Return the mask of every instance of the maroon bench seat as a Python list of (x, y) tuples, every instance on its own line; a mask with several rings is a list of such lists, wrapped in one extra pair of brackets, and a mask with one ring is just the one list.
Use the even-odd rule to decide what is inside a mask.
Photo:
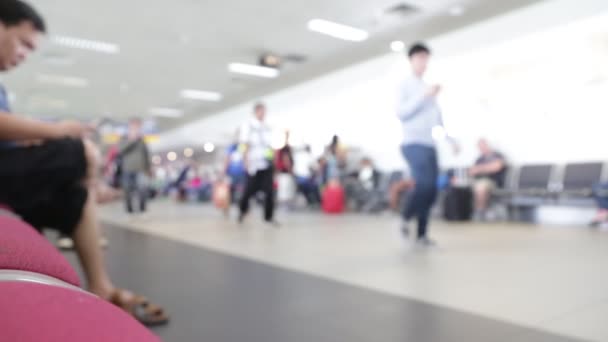
[(69, 263), (59, 252), (55, 247), (50, 244), (46, 238), (26, 223), (16, 218), (5, 215), (0, 215), (0, 269), (18, 270), (43, 274), (63, 281), (76, 286), (80, 286), (80, 281), (77, 274)]
[(158, 338), (128, 314), (117, 307), (86, 292), (59, 287), (25, 282), (0, 282), (0, 335), (3, 341), (38, 342), (43, 341), (86, 342), (160, 342)]

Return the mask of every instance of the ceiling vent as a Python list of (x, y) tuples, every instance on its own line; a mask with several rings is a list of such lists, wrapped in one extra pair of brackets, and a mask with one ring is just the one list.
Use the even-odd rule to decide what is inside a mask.
[(418, 12), (418, 8), (414, 6), (407, 3), (398, 3), (389, 7), (384, 10), (384, 15), (391, 16), (402, 16), (400, 17), (408, 16), (413, 13), (414, 13)]
[(308, 56), (301, 54), (294, 53), (290, 53), (283, 56), (283, 59), (287, 62), (299, 64), (304, 63), (308, 60)]

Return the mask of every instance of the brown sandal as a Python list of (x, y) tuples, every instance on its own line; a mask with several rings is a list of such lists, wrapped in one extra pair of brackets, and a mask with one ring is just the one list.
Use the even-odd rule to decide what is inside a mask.
[(163, 308), (151, 303), (144, 296), (135, 295), (129, 291), (121, 289), (116, 289), (111, 296), (109, 301), (127, 312), (144, 325), (149, 326), (155, 326), (167, 324), (169, 321), (169, 316), (165, 313)]

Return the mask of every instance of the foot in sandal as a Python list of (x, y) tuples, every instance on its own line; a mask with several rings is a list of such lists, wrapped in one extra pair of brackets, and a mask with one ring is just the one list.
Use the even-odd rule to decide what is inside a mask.
[(149, 300), (144, 297), (123, 289), (115, 289), (109, 299), (111, 303), (121, 308), (134, 317), (138, 321), (147, 326), (155, 326), (167, 324), (169, 322), (169, 318), (164, 309), (157, 305), (150, 303)]

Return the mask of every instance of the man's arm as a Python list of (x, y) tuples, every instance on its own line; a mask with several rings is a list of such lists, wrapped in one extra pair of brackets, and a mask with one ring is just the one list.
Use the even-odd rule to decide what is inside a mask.
[(399, 96), (399, 100), (397, 113), (399, 118), (402, 122), (408, 121), (417, 115), (421, 110), (428, 98), (424, 92), (417, 94), (408, 93), (404, 94), (404, 92), (408, 92), (409, 90), (407, 86), (404, 86), (400, 89), (402, 93)]
[(143, 146), (142, 150), (143, 150), (144, 157), (145, 169), (149, 176), (151, 177), (153, 173), (151, 159), (151, 155), (148, 147), (146, 143), (142, 141)]
[(21, 117), (0, 111), (0, 140), (28, 141), (37, 140), (57, 139), (65, 137), (81, 137), (87, 130), (85, 126), (80, 123), (76, 122), (48, 123), (36, 120)]
[(445, 140), (446, 140), (451, 144), (453, 151), (454, 154), (457, 155), (460, 153), (460, 145), (456, 139), (452, 136), (450, 135), (445, 126), (443, 118), (443, 114), (440, 110), (439, 112), (439, 116), (438, 120), (439, 122), (439, 126), (443, 128), (445, 136)]
[(504, 168), (506, 164), (504, 160), (502, 159), (498, 159), (493, 161), (475, 166), (473, 170), (474, 175), (483, 174), (494, 174), (499, 172)]
[(432, 86), (424, 91), (417, 89), (412, 85), (406, 81), (400, 88), (399, 100), (397, 113), (401, 121), (405, 122), (411, 119), (420, 113), (423, 107), (427, 102), (429, 100), (437, 96), (441, 88), (439, 85)]
[(242, 148), (243, 165), (247, 173), (249, 168), (249, 159), (250, 141), (251, 129), (249, 125), (245, 124), (240, 128), (239, 144), (236, 148)]

